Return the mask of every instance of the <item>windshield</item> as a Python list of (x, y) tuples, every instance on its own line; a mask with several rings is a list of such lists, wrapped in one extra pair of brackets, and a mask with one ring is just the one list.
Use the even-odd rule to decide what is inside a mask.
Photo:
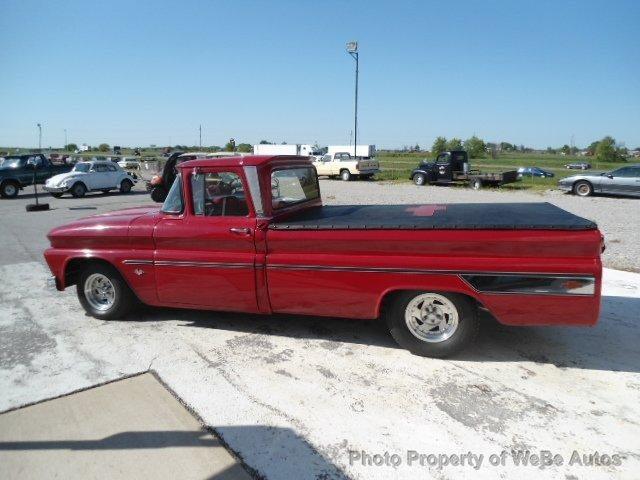
[(177, 214), (182, 213), (183, 209), (183, 201), (182, 194), (181, 177), (182, 176), (178, 175), (175, 180), (163, 204), (161, 211), (165, 213)]
[(18, 157), (5, 157), (4, 161), (0, 164), (4, 168), (14, 168), (19, 167), (25, 163), (26, 163), (22, 158)]
[(74, 167), (73, 170), (75, 172), (88, 172), (90, 168), (90, 164), (85, 162), (81, 163), (77, 163)]
[(271, 180), (272, 204), (274, 209), (283, 208), (290, 205), (319, 198), (319, 187), (316, 174), (313, 166), (272, 171)]

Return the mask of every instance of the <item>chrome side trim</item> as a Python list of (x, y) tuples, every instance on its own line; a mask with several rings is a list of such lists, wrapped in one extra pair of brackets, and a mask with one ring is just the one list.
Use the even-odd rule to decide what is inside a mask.
[(595, 278), (590, 276), (530, 274), (514, 274), (510, 273), (500, 274), (476, 273), (472, 274), (462, 274), (458, 276), (476, 291), (483, 293), (499, 294), (563, 295), (591, 296), (595, 294)]
[(133, 259), (129, 260), (123, 260), (122, 262), (123, 264), (132, 265), (153, 265), (153, 260), (142, 260)]
[(245, 263), (237, 262), (239, 263), (217, 262), (205, 262), (183, 261), (154, 261), (154, 266), (187, 267), (210, 268), (253, 268), (253, 263)]
[[(579, 274), (557, 273), (506, 272), (475, 272), (455, 270), (421, 269), (407, 269), (391, 267), (370, 267), (334, 266), (269, 264), (265, 267), (269, 270), (320, 271), (365, 273), (382, 273), (424, 275), (456, 275), (466, 284), (475, 291), (479, 293), (533, 295), (578, 295), (591, 296), (595, 294), (595, 277)], [(479, 277), (488, 278), (489, 282), (478, 281)], [(573, 285), (565, 282), (574, 282)]]

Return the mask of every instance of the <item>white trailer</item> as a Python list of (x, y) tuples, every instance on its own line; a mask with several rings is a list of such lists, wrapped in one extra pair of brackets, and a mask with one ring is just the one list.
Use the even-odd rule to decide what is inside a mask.
[(253, 152), (257, 155), (287, 155), (308, 156), (312, 155), (313, 147), (307, 144), (282, 144), (278, 145), (274, 144), (258, 144), (253, 146)]
[(333, 157), (338, 153), (349, 153), (350, 157), (355, 157), (370, 158), (375, 156), (376, 150), (375, 145), (357, 145), (354, 152), (354, 145), (332, 145), (328, 147), (327, 153)]

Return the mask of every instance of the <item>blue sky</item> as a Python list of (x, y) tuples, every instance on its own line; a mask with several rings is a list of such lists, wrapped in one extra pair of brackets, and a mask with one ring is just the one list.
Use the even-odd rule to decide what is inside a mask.
[(417, 144), (429, 147), (437, 135), (465, 138), (475, 134), (489, 141), (507, 141), (541, 148), (569, 143), (573, 134), (576, 145), (583, 146), (607, 134), (631, 147), (640, 146), (640, 1), (359, 1), (147, 1), (123, 2), (0, 0), (0, 145), (36, 146), (38, 121), (44, 125), (43, 146), (63, 144), (65, 127), (70, 142), (130, 145), (197, 144), (199, 123), (203, 125), (203, 145), (221, 145), (233, 136), (240, 142), (254, 143), (262, 139), (292, 143), (348, 144), (353, 122), (354, 63), (344, 50), (345, 41), (360, 41), (360, 89), (359, 142), (388, 147)]

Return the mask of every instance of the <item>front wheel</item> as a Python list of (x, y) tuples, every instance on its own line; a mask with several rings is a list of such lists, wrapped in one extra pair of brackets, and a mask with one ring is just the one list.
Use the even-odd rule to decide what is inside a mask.
[(93, 264), (84, 269), (81, 273), (77, 286), (77, 293), (80, 303), (88, 314), (96, 318), (106, 320), (123, 318), (130, 310), (134, 302), (134, 297), (130, 289), (116, 270), (111, 266), (99, 264)]
[(395, 296), (386, 307), (384, 311), (384, 318), (392, 336), (401, 347), (405, 348), (415, 355), (439, 358), (443, 358), (457, 353), (471, 343), (478, 333), (479, 325), (475, 306), (469, 298), (460, 294), (440, 292), (404, 292)]
[(584, 181), (578, 181), (574, 186), (573, 190), (576, 195), (584, 197), (592, 195), (593, 191), (593, 188), (590, 182)]
[(340, 176), (341, 180), (345, 181), (349, 181), (351, 178), (351, 173), (347, 170), (343, 170), (342, 172), (341, 170)]
[(73, 197), (78, 198), (84, 197), (87, 191), (86, 187), (83, 183), (79, 182), (75, 184), (74, 184), (71, 189), (71, 193)]
[(418, 186), (422, 186), (426, 184), (426, 176), (423, 174), (415, 174), (413, 178), (414, 184)]
[(0, 195), (4, 198), (14, 198), (18, 196), (19, 188), (18, 184), (13, 181), (5, 181), (0, 188)]

